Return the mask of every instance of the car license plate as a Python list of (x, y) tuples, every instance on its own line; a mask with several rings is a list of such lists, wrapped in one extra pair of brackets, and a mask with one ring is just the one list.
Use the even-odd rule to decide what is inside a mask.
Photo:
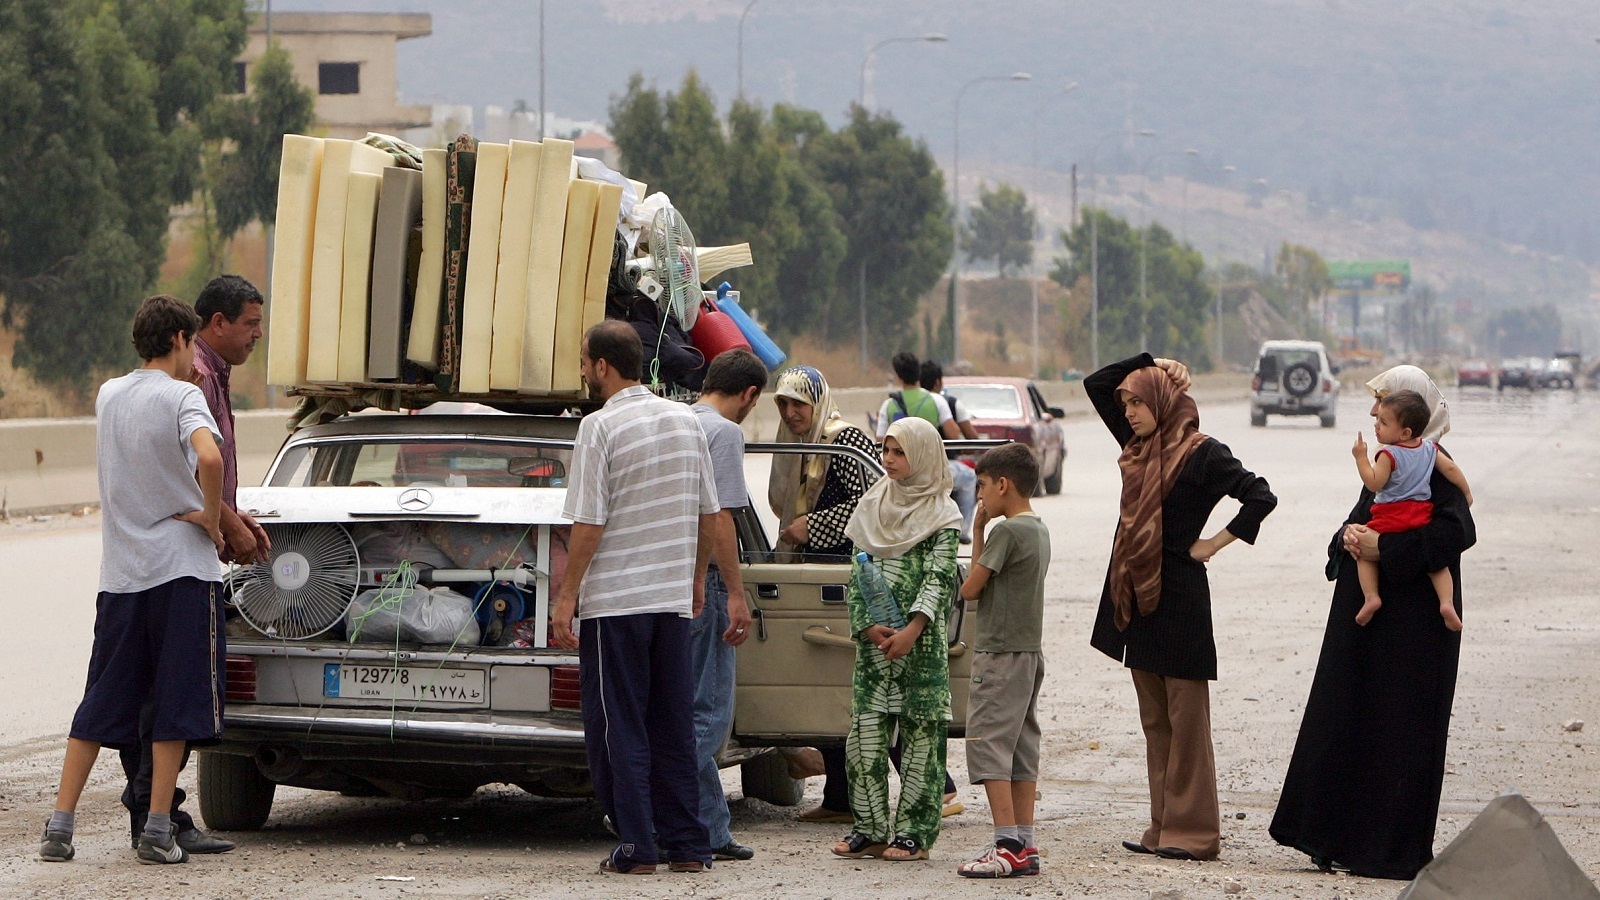
[(1286, 408), (1295, 408), (1299, 406), (1299, 398), (1287, 397), (1282, 399), (1282, 405)]
[(394, 666), (342, 663), (326, 663), (324, 670), (324, 697), (340, 699), (385, 700), (464, 705), (483, 705), (486, 701), (486, 675), (482, 669), (443, 668), (420, 666)]

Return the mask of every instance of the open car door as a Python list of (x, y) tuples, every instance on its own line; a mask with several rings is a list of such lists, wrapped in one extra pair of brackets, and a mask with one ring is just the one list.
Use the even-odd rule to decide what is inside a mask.
[[(849, 558), (776, 554), (777, 521), (763, 501), (771, 460), (778, 453), (820, 453), (845, 455), (868, 470), (868, 484), (884, 475), (878, 461), (851, 447), (753, 443), (746, 446), (746, 479), (761, 500), (741, 510), (737, 520), (746, 598), (752, 612), (754, 634), (738, 649), (734, 733), (741, 746), (784, 745), (820, 746), (842, 743), (849, 733), (855, 642), (850, 632), (846, 595), (851, 569)], [(971, 664), (971, 623), (957, 592), (949, 621), (952, 710), (951, 736), (964, 736)]]

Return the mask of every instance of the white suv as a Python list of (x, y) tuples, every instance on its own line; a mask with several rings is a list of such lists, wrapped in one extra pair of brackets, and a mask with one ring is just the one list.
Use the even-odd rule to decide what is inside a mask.
[(1340, 384), (1337, 376), (1338, 368), (1330, 364), (1323, 344), (1315, 341), (1266, 341), (1261, 345), (1251, 387), (1250, 418), (1252, 426), (1265, 426), (1268, 414), (1297, 416), (1318, 415), (1323, 428), (1335, 427)]

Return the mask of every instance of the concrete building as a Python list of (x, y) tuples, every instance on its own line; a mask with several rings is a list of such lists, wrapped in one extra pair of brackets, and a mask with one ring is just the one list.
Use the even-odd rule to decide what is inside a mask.
[[(283, 46), (293, 60), (296, 79), (316, 92), (316, 126), (323, 136), (360, 140), (370, 131), (397, 135), (409, 129), (432, 127), (431, 106), (399, 104), (396, 49), (397, 41), (431, 35), (431, 15), (424, 14), (278, 12), (272, 16), (273, 39)], [(249, 30), (248, 44), (236, 66), (236, 89), (244, 90), (251, 67), (264, 53), (267, 45), (265, 17), (257, 15)]]

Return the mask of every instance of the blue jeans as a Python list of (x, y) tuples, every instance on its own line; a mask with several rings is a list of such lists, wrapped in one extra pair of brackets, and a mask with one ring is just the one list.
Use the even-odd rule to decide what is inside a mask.
[(977, 478), (973, 468), (959, 461), (951, 460), (948, 464), (954, 483), (952, 495), (963, 517), (961, 537), (970, 538), (976, 503), (976, 490)]
[(706, 579), (704, 610), (691, 624), (690, 639), (695, 690), (694, 701), (694, 723), (700, 814), (708, 829), (711, 848), (721, 848), (734, 841), (729, 829), (730, 813), (723, 790), (716, 758), (730, 732), (734, 713), (735, 649), (723, 642), (722, 637), (729, 625), (727, 587), (717, 570), (710, 570)]

